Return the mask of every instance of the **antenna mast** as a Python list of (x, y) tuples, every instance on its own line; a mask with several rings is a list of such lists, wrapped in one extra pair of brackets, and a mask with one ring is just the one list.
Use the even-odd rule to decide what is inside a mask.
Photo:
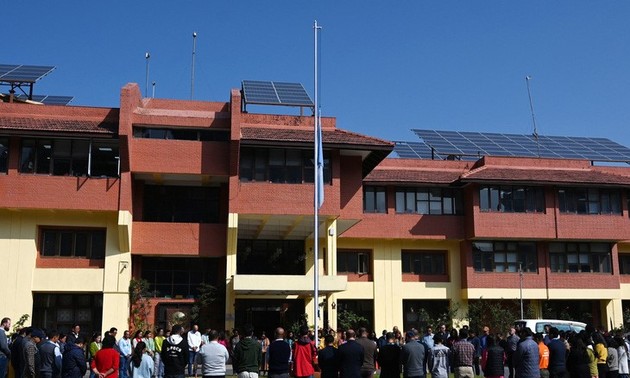
[(192, 55), (191, 76), (191, 88), (190, 99), (192, 100), (194, 96), (194, 88), (195, 68), (195, 61), (196, 41), (197, 33), (193, 31), (192, 36), (193, 40)]
[(536, 121), (533, 104), (531, 93), (530, 85), (530, 81), (532, 77), (528, 75), (525, 77), (528, 95), (531, 114), (532, 118), (533, 126), (533, 134), (532, 134), (536, 142), (537, 148), (537, 156), (540, 157), (540, 151), (539, 136), (537, 130), (537, 126)]
[(148, 97), (149, 76), (149, 71), (150, 53), (148, 52), (145, 53), (146, 69), (145, 88), (145, 97)]

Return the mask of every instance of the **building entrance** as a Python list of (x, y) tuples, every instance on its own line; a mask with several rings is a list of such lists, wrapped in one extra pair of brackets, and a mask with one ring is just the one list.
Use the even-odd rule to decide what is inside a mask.
[(236, 299), (235, 308), (235, 326), (242, 333), (245, 327), (249, 325), (253, 326), (255, 335), (259, 337), (263, 330), (272, 341), (275, 328), (279, 326), (283, 327), (288, 332), (294, 324), (300, 321), (304, 312), (304, 300), (300, 299), (295, 299), (291, 300), (285, 299)]

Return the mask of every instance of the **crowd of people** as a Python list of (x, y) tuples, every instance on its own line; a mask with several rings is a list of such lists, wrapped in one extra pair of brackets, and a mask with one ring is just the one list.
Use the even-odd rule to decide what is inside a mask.
[(448, 329), (441, 324), (436, 333), (429, 325), (422, 334), (414, 328), (403, 334), (396, 326), (390, 331), (384, 330), (379, 338), (364, 328), (341, 330), (321, 330), (317, 341), (308, 326), (301, 326), (296, 336), (280, 327), (276, 328), (271, 341), (263, 331), (257, 338), (252, 327), (244, 327), (241, 334), (236, 329), (228, 336), (225, 332), (208, 329), (202, 334), (195, 323), (187, 332), (181, 325), (175, 325), (169, 330), (138, 330), (132, 336), (126, 329), (118, 340), (118, 329), (112, 328), (103, 334), (94, 334), (88, 341), (83, 337), (79, 325), (74, 325), (68, 334), (26, 326), (8, 337), (12, 319), (3, 318), (0, 325), (0, 378), (82, 378), (89, 372), (90, 378), (182, 378), (187, 376), (225, 378), (229, 362), (238, 378), (257, 378), (263, 374), (272, 378), (311, 377), (317, 372), (322, 378), (371, 378), (377, 371), (381, 378), (422, 378), (430, 374), (432, 378), (448, 378), (451, 373), (457, 378), (472, 378), (482, 375), (489, 378), (630, 378), (628, 341), (621, 332), (612, 334), (589, 327), (579, 333), (563, 332), (551, 326), (545, 326), (545, 333), (534, 333), (528, 328), (511, 328), (507, 334), (492, 333), (489, 326), (482, 327), (480, 334), (467, 327)]

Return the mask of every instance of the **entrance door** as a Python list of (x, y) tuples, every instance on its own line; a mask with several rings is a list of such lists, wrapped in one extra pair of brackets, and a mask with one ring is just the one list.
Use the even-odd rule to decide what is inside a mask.
[(249, 325), (253, 326), (255, 334), (259, 337), (263, 330), (269, 338), (273, 338), (274, 330), (280, 326), (288, 330), (299, 321), (304, 313), (304, 301), (301, 299), (294, 300), (280, 299), (237, 299), (235, 305), (235, 322), (236, 328), (243, 332), (244, 327)]

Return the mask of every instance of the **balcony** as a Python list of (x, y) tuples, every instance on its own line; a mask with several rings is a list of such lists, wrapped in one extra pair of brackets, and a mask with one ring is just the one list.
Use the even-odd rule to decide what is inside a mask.
[(147, 222), (133, 222), (132, 254), (159, 256), (188, 256), (211, 257), (221, 257), (226, 255), (227, 224), (177, 223)]
[(118, 211), (119, 188), (120, 180), (116, 178), (96, 178), (23, 174), (11, 174), (7, 175), (0, 175), (0, 208), (42, 209), (61, 210)]
[[(264, 294), (293, 295), (307, 295), (312, 294), (314, 286), (314, 277), (311, 275), (237, 275), (233, 276), (233, 283), (234, 291), (238, 294)], [(319, 290), (321, 294), (340, 292), (346, 290), (347, 284), (347, 278), (344, 276), (319, 276)]]

